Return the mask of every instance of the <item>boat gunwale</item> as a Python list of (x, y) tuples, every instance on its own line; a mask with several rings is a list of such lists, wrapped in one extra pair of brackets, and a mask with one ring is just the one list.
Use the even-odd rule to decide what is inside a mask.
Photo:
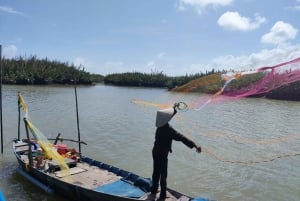
[[(117, 167), (82, 155), (80, 163), (90, 166), (94, 166), (112, 173), (118, 175), (123, 179), (127, 181), (131, 184), (139, 188), (144, 191), (145, 195), (150, 193), (150, 189), (145, 192), (145, 190), (140, 188), (140, 186), (135, 185), (136, 181), (139, 179), (151, 180), (150, 179), (138, 175), (126, 170)], [(19, 154), (16, 150), (16, 143), (24, 141), (18, 140), (13, 141), (13, 149), (14, 153), (17, 158), (22, 169), (28, 173), (35, 178), (37, 177), (40, 178), (44, 176), (47, 178), (42, 180), (42, 183), (54, 189), (54, 191), (59, 191), (59, 187), (58, 187), (50, 183), (58, 183), (62, 182), (66, 184), (67, 183), (53, 174), (48, 173), (40, 170), (34, 167), (30, 167), (21, 157), (21, 155), (29, 156), (27, 154), (20, 152)], [(87, 193), (97, 193), (99, 197), (104, 200), (125, 201), (143, 200), (147, 200), (147, 198), (143, 199), (141, 198), (133, 198), (104, 193), (97, 191), (94, 189), (89, 188), (72, 183), (68, 183), (67, 185), (76, 190), (77, 193), (83, 191)], [(174, 190), (168, 188), (168, 191), (174, 195), (176, 199), (183, 196), (189, 199), (187, 200), (192, 200), (192, 198)], [(119, 170), (119, 173), (115, 172)], [(44, 182), (48, 180), (50, 182)], [(72, 199), (73, 197), (68, 197)], [(77, 198), (76, 195), (74, 198)], [(28, 144), (24, 146), (28, 146)], [(60, 186), (62, 185), (57, 185)]]

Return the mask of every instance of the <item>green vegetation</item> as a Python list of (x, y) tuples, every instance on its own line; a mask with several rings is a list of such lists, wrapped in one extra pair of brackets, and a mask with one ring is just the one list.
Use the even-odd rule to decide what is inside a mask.
[(213, 74), (214, 70), (210, 72), (205, 73), (207, 74), (200, 73), (202, 74), (189, 75), (173, 77), (170, 77), (166, 75), (161, 72), (153, 72), (149, 74), (137, 72), (118, 73), (105, 76), (104, 81), (105, 84), (109, 84), (121, 86), (132, 86), (153, 87), (159, 87), (171, 89), (175, 87), (183, 85), (189, 82), (198, 78), (208, 76), (206, 75)]
[(175, 92), (190, 92), (209, 93), (215, 93), (220, 90), (222, 86), (221, 73), (219, 72), (220, 73), (216, 73), (201, 77), (197, 79), (195, 79), (181, 86), (176, 87), (171, 91)]
[[(225, 85), (225, 81), (221, 79), (221, 73), (216, 73), (210, 75), (193, 80), (181, 86), (172, 89), (173, 92), (193, 92), (214, 94), (218, 92)], [(300, 81), (296, 81), (289, 84), (282, 86), (278, 88), (268, 90), (263, 94), (255, 94), (250, 96), (264, 97), (272, 99), (283, 100), (287, 100), (300, 101)], [(255, 83), (259, 82), (263, 78), (267, 75), (263, 72), (256, 73), (245, 75), (238, 79), (235, 79), (231, 81), (222, 93), (224, 95), (231, 95), (237, 92), (245, 92), (252, 89), (256, 87)], [(280, 79), (280, 77), (277, 78)]]
[(91, 74), (83, 70), (85, 69), (79, 69), (70, 64), (56, 61), (51, 61), (47, 59), (38, 59), (35, 55), (25, 59), (21, 57), (13, 59), (3, 59), (1, 64), (2, 68), (2, 78), (4, 84), (75, 84), (75, 80), (77, 84), (86, 84), (90, 85), (94, 82), (99, 82), (103, 80), (103, 76), (99, 75)]
[[(57, 84), (81, 84), (90, 85), (94, 83), (104, 82), (106, 84), (121, 86), (155, 87), (166, 88), (175, 92), (189, 92), (208, 93), (213, 94), (219, 91), (224, 86), (225, 81), (221, 79), (221, 75), (228, 72), (224, 70), (215, 72), (215, 70), (208, 72), (182, 76), (170, 77), (160, 72), (153, 72), (149, 74), (137, 72), (117, 73), (104, 76), (85, 72), (84, 68), (77, 68), (73, 65), (56, 61), (51, 61), (46, 58), (44, 59), (39, 59), (35, 56), (30, 57), (25, 59), (21, 57), (13, 59), (2, 59), (1, 65), (2, 69), (2, 82), (5, 84)], [(263, 73), (255, 73), (251, 74), (245, 75), (240, 78), (232, 80), (225, 89), (222, 94), (229, 95), (237, 91), (249, 90), (252, 86), (251, 85), (262, 79), (267, 74)], [(272, 99), (295, 100), (300, 100), (300, 81), (296, 81), (296, 82), (283, 86), (261, 95)]]
[(20, 84), (24, 85), (29, 84), (75, 84), (75, 80), (77, 84), (88, 84), (103, 82), (106, 84), (121, 86), (130, 86), (153, 87), (158, 87), (172, 89), (175, 87), (183, 85), (193, 80), (213, 74), (215, 74), (214, 70), (205, 73), (200, 73), (193, 75), (170, 77), (160, 72), (152, 72), (149, 74), (137, 72), (117, 73), (104, 76), (85, 72), (84, 69), (79, 69), (65, 62), (52, 61), (46, 58), (44, 59), (38, 59), (35, 55), (28, 58), (22, 58), (22, 57), (11, 59), (2, 59), (2, 80), (4, 84)]
[[(242, 76), (241, 78), (232, 80), (225, 89), (224, 92), (224, 94), (239, 90), (243, 88), (248, 87), (252, 84), (257, 82), (266, 76), (266, 73), (261, 72), (257, 72), (259, 73), (248, 74)], [(225, 82), (223, 81), (222, 81), (223, 83)]]
[[(221, 72), (216, 72), (218, 73), (211, 74), (191, 81), (184, 85), (175, 88), (171, 91), (178, 92), (193, 92), (206, 93), (213, 94), (217, 92), (224, 86), (225, 82), (225, 81), (221, 79)], [(231, 81), (225, 89), (223, 93), (224, 94), (239, 90), (250, 85), (251, 84), (256, 82), (263, 78), (265, 74), (263, 73), (255, 73), (253, 74), (245, 75), (238, 79), (235, 79)], [(225, 72), (224, 70), (223, 73)]]
[(136, 72), (128, 73), (130, 72), (126, 73), (122, 73), (110, 74), (106, 76), (105, 75), (104, 82), (105, 84), (109, 84), (121, 86), (135, 86), (154, 87), (165, 87), (166, 85), (167, 80), (167, 76), (161, 73), (152, 74), (148, 74)]

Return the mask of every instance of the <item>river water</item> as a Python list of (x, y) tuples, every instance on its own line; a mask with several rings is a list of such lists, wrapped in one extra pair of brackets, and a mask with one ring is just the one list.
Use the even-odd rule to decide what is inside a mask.
[[(204, 151), (200, 154), (177, 142), (173, 142), (173, 152), (169, 157), (169, 165), (168, 186), (190, 196), (197, 196), (226, 201), (283, 200), (295, 201), (300, 199), (300, 123), (300, 102), (279, 101), (260, 98), (248, 98), (237, 100), (208, 104), (199, 111), (191, 110), (180, 112), (172, 119), (171, 124), (179, 131), (183, 133), (201, 145)], [(81, 137), (88, 145), (82, 147), (82, 154), (146, 177), (151, 177), (152, 169), (151, 149), (153, 144), (155, 128), (155, 117), (157, 108), (133, 104), (131, 100), (136, 99), (160, 103), (180, 101), (192, 102), (206, 98), (208, 96), (196, 94), (171, 93), (163, 89), (117, 87), (101, 85), (89, 87), (78, 87), (79, 122)], [(0, 188), (9, 201), (66, 201), (63, 197), (56, 195), (48, 195), (28, 182), (16, 173), (17, 162), (12, 152), (11, 141), (17, 137), (18, 117), (17, 94), (20, 90), (28, 106), (30, 119), (48, 138), (55, 138), (59, 132), (65, 138), (77, 139), (76, 109), (75, 105), (74, 88), (70, 87), (42, 86), (12, 86), (4, 85), (3, 90), (3, 114), (4, 154), (0, 156)], [(21, 121), (21, 135), (25, 137), (24, 126)]]

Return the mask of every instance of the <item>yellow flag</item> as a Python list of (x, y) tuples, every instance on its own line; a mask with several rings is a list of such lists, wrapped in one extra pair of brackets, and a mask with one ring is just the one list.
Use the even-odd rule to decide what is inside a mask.
[(24, 100), (21, 94), (22, 93), (18, 93), (18, 102), (20, 106), (21, 106), (25, 113), (28, 113), (28, 109), (27, 105)]

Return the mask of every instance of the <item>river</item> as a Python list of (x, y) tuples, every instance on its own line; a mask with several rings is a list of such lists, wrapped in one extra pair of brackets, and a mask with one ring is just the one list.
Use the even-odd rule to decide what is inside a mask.
[[(191, 138), (202, 146), (203, 152), (199, 154), (178, 142), (173, 142), (173, 152), (169, 157), (168, 186), (188, 195), (227, 201), (286, 200), (295, 201), (300, 199), (300, 106), (300, 102), (280, 101), (261, 98), (247, 98), (239, 100), (222, 102), (209, 104), (198, 111), (191, 109), (185, 112), (181, 111), (172, 119), (171, 124), (179, 131)], [(162, 103), (181, 101), (191, 102), (203, 99), (208, 96), (196, 94), (172, 93), (162, 89), (117, 87), (101, 85), (77, 88), (79, 112), (79, 121), (81, 137), (88, 145), (82, 145), (82, 154), (146, 177), (151, 177), (152, 169), (152, 161), (151, 150), (153, 145), (155, 128), (155, 119), (157, 108), (133, 104), (133, 99)], [(49, 138), (55, 138), (59, 132), (65, 138), (77, 138), (76, 109), (74, 91), (74, 87), (42, 86), (23, 86), (3, 85), (3, 111), (4, 154), (0, 156), (0, 188), (6, 197), (8, 201), (66, 201), (61, 195), (48, 195), (21, 177), (16, 171), (18, 164), (12, 152), (11, 141), (17, 137), (18, 125), (18, 116), (17, 93), (21, 92), (29, 108), (29, 116), (33, 123)], [(21, 121), (21, 135), (25, 137), (24, 126)]]

